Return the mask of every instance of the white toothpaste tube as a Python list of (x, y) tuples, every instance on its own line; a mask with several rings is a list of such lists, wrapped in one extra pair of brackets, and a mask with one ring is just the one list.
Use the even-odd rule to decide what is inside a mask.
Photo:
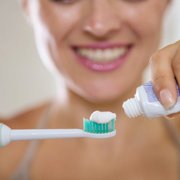
[(171, 108), (167, 110), (168, 109), (165, 109), (156, 96), (154, 91), (153, 89), (152, 82), (148, 82), (143, 85), (137, 88), (136, 91), (134, 98), (129, 99), (123, 103), (123, 108), (126, 114), (129, 118), (133, 118), (139, 116), (139, 115), (143, 115), (147, 117), (151, 118), (169, 115), (175, 113), (180, 112), (180, 91), (177, 87), (178, 93), (178, 98), (176, 104)]

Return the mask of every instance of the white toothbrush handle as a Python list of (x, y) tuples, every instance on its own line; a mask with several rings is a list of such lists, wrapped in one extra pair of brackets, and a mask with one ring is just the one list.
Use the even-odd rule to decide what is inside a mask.
[(78, 138), (82, 137), (97, 138), (108, 138), (112, 137), (116, 135), (116, 131), (115, 130), (112, 132), (99, 134), (93, 133), (84, 132), (83, 130), (79, 129), (36, 129), (18, 130), (13, 130), (11, 129), (7, 126), (3, 124), (0, 124), (0, 147), (2, 147), (6, 145), (12, 141), (19, 140), (27, 140), (42, 139), (61, 138)]
[(59, 138), (64, 138), (81, 137), (85, 137), (84, 131), (80, 129), (29, 129), (27, 130), (11, 130), (10, 136), (11, 138), (11, 140), (25, 140), (42, 139)]
[(18, 130), (13, 130), (11, 129), (7, 126), (3, 124), (0, 124), (0, 147), (4, 146), (11, 142), (11, 141), (20, 140), (26, 140), (43, 139), (60, 138), (85, 137), (87, 136), (87, 133), (80, 129), (36, 129)]

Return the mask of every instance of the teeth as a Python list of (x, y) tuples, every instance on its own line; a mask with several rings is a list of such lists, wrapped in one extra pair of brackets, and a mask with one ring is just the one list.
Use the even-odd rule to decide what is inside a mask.
[(77, 52), (82, 56), (88, 58), (90, 60), (99, 61), (97, 62), (111, 61), (116, 59), (122, 56), (126, 53), (127, 49), (128, 48), (114, 48), (102, 50), (103, 49), (93, 49), (83, 48), (79, 48)]

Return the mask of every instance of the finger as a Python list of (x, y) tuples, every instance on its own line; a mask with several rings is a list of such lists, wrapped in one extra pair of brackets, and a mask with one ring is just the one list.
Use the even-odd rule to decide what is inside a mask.
[(176, 102), (177, 98), (177, 94), (176, 85), (175, 75), (173, 71), (172, 64), (173, 60), (177, 50), (177, 46), (176, 44), (172, 44), (158, 51), (151, 57), (150, 62), (150, 66), (152, 75), (152, 79), (154, 90), (158, 98), (162, 104), (166, 109), (168, 109), (173, 106)]
[(180, 119), (180, 112), (172, 114), (164, 117), (167, 119), (171, 119), (169, 120), (174, 119)]
[(179, 40), (176, 44), (177, 47), (173, 62), (172, 64), (173, 70), (174, 73), (177, 81), (177, 84), (180, 85), (180, 42)]

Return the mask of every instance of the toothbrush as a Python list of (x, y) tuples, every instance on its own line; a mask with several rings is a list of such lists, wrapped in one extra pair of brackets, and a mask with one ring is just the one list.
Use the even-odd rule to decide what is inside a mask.
[(24, 129), (20, 130), (16, 129), (12, 129), (4, 124), (0, 123), (0, 147), (6, 146), (8, 144), (12, 141), (23, 140), (32, 140), (45, 139), (64, 138), (80, 138), (84, 137), (91, 138), (108, 138), (112, 137), (116, 135), (115, 124), (115, 119), (112, 119), (108, 122), (104, 123), (100, 123), (94, 122), (84, 118), (84, 129), (34, 129)]

